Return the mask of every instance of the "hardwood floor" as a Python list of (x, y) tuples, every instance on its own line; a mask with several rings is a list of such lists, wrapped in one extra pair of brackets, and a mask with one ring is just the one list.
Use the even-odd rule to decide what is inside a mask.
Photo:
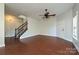
[(40, 35), (36, 35), (38, 36), (34, 36), (26, 38), (22, 40), (19, 40), (12, 37), (10, 38), (6, 38), (5, 45), (6, 43), (6, 46), (1, 48), (0, 49), (0, 54), (9, 55), (77, 55), (78, 53), (76, 49), (72, 43), (70, 42), (57, 37), (48, 36)]

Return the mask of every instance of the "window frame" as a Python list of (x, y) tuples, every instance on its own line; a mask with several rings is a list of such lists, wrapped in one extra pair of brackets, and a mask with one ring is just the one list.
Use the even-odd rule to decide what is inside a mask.
[[(77, 34), (78, 30), (78, 11), (76, 11), (76, 15), (73, 17), (73, 38), (77, 40), (78, 40), (78, 32)], [(74, 21), (76, 24), (74, 26)], [(75, 18), (76, 20), (75, 22), (74, 20)], [(76, 29), (74, 29), (75, 26)], [(76, 33), (75, 34), (75, 32), (76, 32)]]

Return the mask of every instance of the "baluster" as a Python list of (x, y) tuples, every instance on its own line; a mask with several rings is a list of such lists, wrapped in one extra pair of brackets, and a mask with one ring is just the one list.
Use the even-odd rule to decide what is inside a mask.
[(24, 23), (16, 29), (15, 30), (15, 38), (20, 38), (20, 37), (27, 29), (27, 22)]

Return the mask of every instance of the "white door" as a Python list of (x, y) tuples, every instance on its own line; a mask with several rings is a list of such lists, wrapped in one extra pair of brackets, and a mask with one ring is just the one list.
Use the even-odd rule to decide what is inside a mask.
[(58, 29), (57, 33), (58, 31), (58, 36), (62, 38), (66, 37), (65, 36), (65, 24), (64, 20), (59, 20), (58, 23), (57, 28), (58, 26), (57, 31)]

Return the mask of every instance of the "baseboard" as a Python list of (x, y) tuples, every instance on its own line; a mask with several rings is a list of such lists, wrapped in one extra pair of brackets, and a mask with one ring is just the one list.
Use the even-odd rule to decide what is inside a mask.
[(6, 44), (2, 44), (1, 46), (0, 44), (0, 47), (4, 47), (5, 45)]
[(24, 37), (20, 37), (20, 39), (28, 38), (28, 37), (40, 35), (47, 36), (51, 36), (58, 37), (62, 39), (66, 40), (70, 42), (71, 42), (73, 41), (60, 37), (56, 35), (52, 35), (44, 34), (37, 34), (35, 35), (31, 35)]
[(79, 52), (79, 40), (77, 40), (73, 39), (73, 43), (78, 52)]
[(13, 36), (4, 36), (7, 37), (15, 37)]
[(56, 35), (52, 35), (46, 34), (39, 34), (37, 35), (46, 36), (51, 36), (58, 37)]
[(35, 35), (30, 35), (28, 36), (21, 36), (20, 39), (29, 38), (27, 37), (37, 36)]
[(58, 36), (56, 37), (58, 37), (68, 41), (73, 43), (73, 40), (69, 40), (69, 39)]

